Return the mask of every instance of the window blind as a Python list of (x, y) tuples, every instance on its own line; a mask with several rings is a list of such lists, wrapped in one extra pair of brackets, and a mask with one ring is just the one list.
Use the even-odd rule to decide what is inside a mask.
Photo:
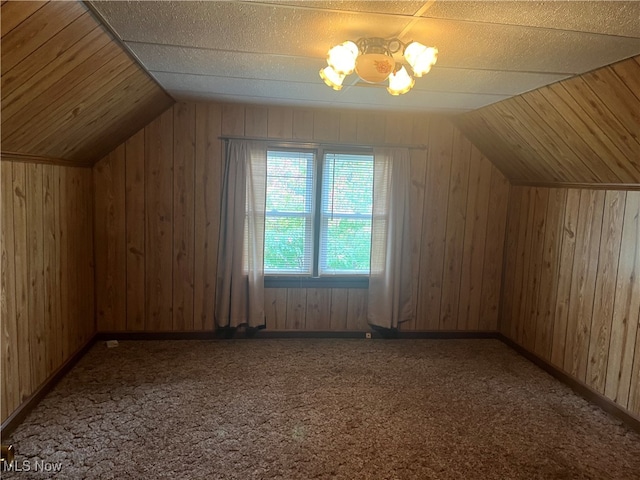
[(370, 269), (371, 230), (373, 179), (373, 155), (334, 153), (327, 153), (324, 157), (322, 177), (319, 274), (324, 275), (357, 274), (368, 274)]
[(267, 156), (267, 180), (264, 266), (265, 273), (290, 274), (312, 274), (313, 245), (314, 179), (314, 151), (275, 151), (269, 150)]

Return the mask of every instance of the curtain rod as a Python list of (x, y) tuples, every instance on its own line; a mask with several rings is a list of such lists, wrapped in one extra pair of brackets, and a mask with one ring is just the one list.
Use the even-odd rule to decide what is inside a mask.
[(332, 146), (368, 148), (375, 147), (381, 147), (404, 148), (422, 150), (426, 150), (427, 146), (423, 144), (404, 144), (382, 143), (361, 144), (341, 142), (313, 142), (290, 139), (256, 137), (234, 136), (219, 136), (218, 138), (225, 141), (232, 140), (239, 140), (258, 141), (285, 144), (293, 144), (310, 147)]

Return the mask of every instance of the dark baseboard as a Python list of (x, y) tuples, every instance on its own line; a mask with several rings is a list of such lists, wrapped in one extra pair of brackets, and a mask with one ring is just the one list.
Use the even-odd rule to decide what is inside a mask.
[(146, 332), (115, 332), (99, 332), (96, 336), (96, 341), (101, 341), (116, 340), (120, 341), (133, 340), (205, 340), (210, 340), (219, 338), (219, 334), (213, 331), (190, 331), (170, 332), (166, 331)]
[(497, 332), (491, 331), (418, 331), (404, 332), (400, 331), (397, 338), (402, 339), (493, 339), (497, 338)]
[(173, 332), (101, 332), (96, 335), (96, 341), (117, 340), (121, 341), (132, 340), (215, 340), (238, 339), (267, 339), (290, 338), (355, 338), (365, 339), (368, 332), (373, 339), (493, 339), (497, 338), (498, 333), (490, 331), (413, 331), (409, 332), (395, 331), (390, 333), (374, 331), (336, 331), (270, 330), (265, 329), (246, 331), (242, 329), (238, 331), (201, 331), (195, 332), (191, 331)]
[(97, 335), (94, 335), (84, 346), (79, 349), (37, 388), (37, 390), (33, 393), (2, 423), (0, 435), (4, 437), (11, 434), (26, 417), (38, 404), (55, 386), (77, 363), (88, 351), (95, 343)]
[(278, 331), (260, 330), (253, 335), (253, 338), (344, 338), (367, 339), (366, 335), (370, 334), (372, 339), (479, 339), (496, 338), (496, 332), (474, 332), (452, 331), (413, 331), (409, 332), (397, 331), (393, 331), (389, 332), (372, 330), (367, 332), (351, 331), (312, 331), (284, 330)]
[(557, 379), (571, 388), (576, 393), (624, 423), (632, 429), (640, 433), (640, 419), (628, 411), (586, 384), (533, 353), (530, 352), (512, 340), (500, 333), (498, 333), (497, 338), (536, 365)]

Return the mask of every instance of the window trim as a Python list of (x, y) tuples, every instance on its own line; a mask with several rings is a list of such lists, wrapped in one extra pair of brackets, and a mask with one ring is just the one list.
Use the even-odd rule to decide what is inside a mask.
[(264, 273), (264, 288), (368, 288), (370, 273), (362, 274), (319, 274), (320, 262), (320, 244), (322, 213), (322, 176), (326, 154), (332, 154), (373, 155), (373, 147), (337, 145), (310, 145), (282, 142), (270, 143), (266, 147), (268, 157), (268, 151), (281, 150), (306, 152), (313, 151), (315, 163), (315, 178), (312, 195), (314, 200), (312, 229), (313, 249), (312, 255), (311, 276), (307, 273)]

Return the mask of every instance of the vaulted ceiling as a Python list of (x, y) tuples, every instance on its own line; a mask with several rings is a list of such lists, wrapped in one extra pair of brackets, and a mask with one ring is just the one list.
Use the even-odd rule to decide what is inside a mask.
[(82, 2), (31, 2), (9, 1), (1, 5), (1, 105), (2, 157), (75, 164), (91, 164), (150, 121), (174, 102), (162, 89), (93, 16)]
[[(17, 2), (2, 2), (2, 157), (83, 165), (92, 164), (171, 105), (174, 97), (250, 103), (449, 113), (458, 126), (514, 184), (611, 186), (640, 189), (640, 2), (485, 2), (413, 1), (115, 2)], [(367, 87), (357, 82), (337, 93), (327, 88), (317, 75), (328, 47), (341, 41), (371, 34), (414, 39), (438, 46), (441, 57), (431, 73), (420, 79), (411, 93), (400, 97), (390, 97), (383, 88)]]
[(556, 83), (457, 117), (455, 121), (467, 136), (499, 167), (513, 184), (580, 184), (627, 185), (640, 183), (640, 55), (571, 79)]

